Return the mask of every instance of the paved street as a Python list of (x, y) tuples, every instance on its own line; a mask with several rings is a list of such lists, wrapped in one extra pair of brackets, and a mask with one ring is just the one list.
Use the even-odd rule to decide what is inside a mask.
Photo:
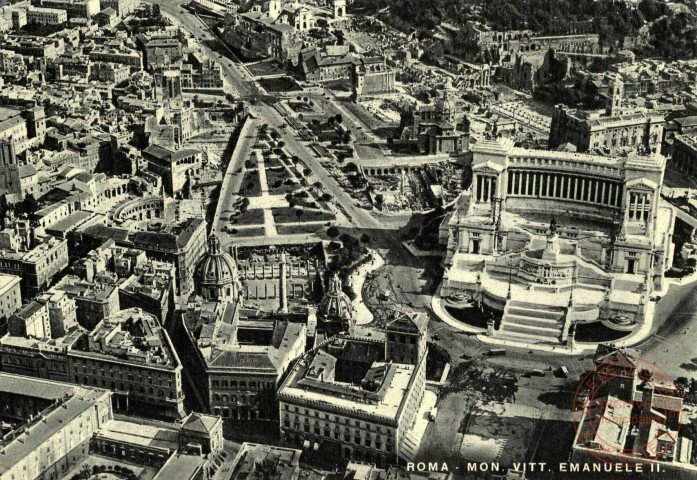
[(220, 42), (215, 38), (207, 27), (195, 16), (183, 8), (190, 0), (143, 0), (147, 3), (160, 5), (162, 13), (187, 29), (198, 38), (211, 58), (221, 64), (226, 78), (230, 85), (234, 88), (237, 97), (247, 97), (259, 94), (259, 89), (250, 81), (245, 68), (235, 58), (231, 58), (233, 54)]
[[(193, 15), (180, 7), (186, 2), (182, 0), (147, 0), (151, 3), (159, 4), (164, 13), (178, 23), (184, 26), (200, 39), (204, 39), (211, 58), (221, 63), (226, 79), (234, 88), (238, 95), (242, 97), (255, 95), (259, 91), (249, 73), (228, 50), (212, 37), (210, 31)], [(292, 128), (280, 129), (282, 139), (286, 144), (286, 148), (291, 155), (297, 155), (312, 169), (314, 177), (323, 184), (326, 190), (332, 192), (335, 200), (341, 207), (347, 217), (356, 227), (378, 232), (389, 227), (386, 223), (373, 217), (369, 212), (357, 206), (351, 197), (326, 170), (317, 159), (306, 143), (295, 137), (295, 133)], [(285, 122), (273, 106), (260, 101), (257, 105), (251, 107), (252, 114), (259, 118), (259, 123), (266, 123), (275, 128)], [(379, 233), (373, 233), (372, 237), (381, 236), (386, 242), (392, 242), (392, 232), (385, 232), (384, 236)], [(208, 46), (217, 44), (218, 48), (214, 50)], [(224, 51), (224, 55), (219, 54)]]
[(697, 314), (697, 282), (682, 286), (672, 286), (668, 293), (658, 302), (654, 322), (654, 328), (651, 336), (648, 340), (638, 347), (642, 353), (642, 357), (658, 365), (675, 378), (682, 376), (690, 378), (697, 377)]

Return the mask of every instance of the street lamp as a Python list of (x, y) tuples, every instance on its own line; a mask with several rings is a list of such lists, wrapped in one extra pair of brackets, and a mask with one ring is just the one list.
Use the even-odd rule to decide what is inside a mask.
[(570, 292), (569, 305), (570, 306), (572, 306), (573, 302), (573, 295), (575, 279), (576, 266), (575, 262), (572, 266), (571, 288)]
[(512, 266), (513, 262), (510, 258), (508, 262), (509, 268), (508, 291), (507, 294), (507, 300), (510, 300), (512, 295), (511, 289), (512, 275)]

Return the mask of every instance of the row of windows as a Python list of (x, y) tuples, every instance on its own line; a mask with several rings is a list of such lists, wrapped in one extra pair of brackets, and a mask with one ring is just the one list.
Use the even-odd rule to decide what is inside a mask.
[(224, 388), (257, 389), (274, 389), (274, 382), (253, 381), (253, 380), (248, 382), (243, 380), (238, 381), (236, 380), (221, 380), (213, 379), (211, 382), (213, 388)]
[(416, 340), (415, 336), (405, 335), (397, 335), (393, 333), (389, 333), (388, 336), (388, 340), (392, 342), (407, 344), (414, 345), (416, 344)]
[[(128, 384), (127, 388), (129, 392), (137, 392), (141, 394), (146, 394), (153, 396), (155, 395), (155, 391), (151, 386), (147, 390), (142, 386), (138, 386), (137, 388), (132, 384)], [(79, 384), (89, 385), (91, 380), (87, 377), (81, 377), (78, 375), (75, 376), (75, 382)], [(108, 388), (112, 390), (116, 390), (116, 383), (112, 381), (108, 385), (106, 379), (101, 379), (101, 387)], [(157, 396), (163, 398), (167, 395), (167, 398), (174, 398), (173, 392), (166, 392), (161, 389), (157, 389)], [(118, 387), (120, 391), (127, 391), (125, 383), (119, 383)], [(99, 383), (96, 378), (92, 378), (92, 386), (99, 386)], [(179, 393), (176, 398), (179, 398)]]
[[(292, 420), (295, 425), (299, 425), (301, 423), (305, 425), (310, 425), (314, 428), (321, 428), (328, 429), (333, 426), (334, 430), (338, 431), (342, 428), (340, 425), (347, 424), (343, 427), (344, 431), (353, 431), (357, 436), (361, 431), (365, 431), (365, 434), (369, 436), (373, 435), (372, 431), (377, 435), (381, 434), (389, 437), (393, 437), (393, 431), (390, 429), (372, 424), (355, 421), (348, 424), (345, 422), (340, 422), (336, 423), (326, 422), (320, 423), (317, 419), (312, 422), (307, 418), (302, 419), (296, 415), (292, 418), (286, 413), (283, 420), (289, 422)], [(350, 430), (352, 426), (354, 429)]]
[[(213, 401), (217, 403), (219, 402), (226, 403), (238, 404), (245, 405), (247, 402), (247, 396), (241, 394), (240, 396), (223, 394), (222, 395), (215, 393), (213, 396)], [(250, 404), (253, 403), (253, 396), (249, 397)]]
[[(73, 364), (78, 365), (84, 364), (93, 367), (103, 367), (103, 362), (96, 360), (77, 358), (73, 358)], [(138, 374), (142, 374), (142, 369), (137, 367), (123, 364), (118, 367), (120, 372), (132, 372)], [(148, 375), (154, 378), (168, 378), (172, 373), (156, 370), (148, 371)]]
[[(85, 366), (81, 370), (79, 366), (75, 366), (75, 372), (79, 374), (81, 372), (86, 375), (114, 378), (125, 380), (127, 375), (129, 381), (136, 381), (140, 383), (145, 383), (142, 373), (137, 376), (131, 373), (124, 374), (124, 372), (117, 372), (111, 371), (107, 372), (104, 370), (98, 370), (93, 367), (89, 368)], [(153, 385), (166, 386), (170, 388), (172, 387), (172, 381), (170, 380), (163, 381), (162, 379), (153, 380), (152, 376), (147, 376), (147, 384)]]
[[(352, 443), (359, 446), (389, 451), (393, 450), (393, 443), (390, 438), (384, 444), (381, 438), (374, 438), (369, 436), (361, 437), (357, 431), (352, 435), (347, 431), (342, 434), (336, 428), (333, 432), (328, 426), (323, 429), (317, 426), (311, 427), (307, 424), (300, 428), (300, 423), (296, 423), (292, 426), (295, 430), (299, 430), (319, 436), (321, 435), (327, 438), (338, 440), (347, 443)], [(284, 420), (284, 426), (290, 429), (290, 421)]]
[[(322, 412), (317, 412), (313, 410), (303, 409), (302, 411), (299, 407), (291, 406), (284, 404), (284, 410), (297, 413), (309, 417), (315, 417), (319, 419), (324, 419), (333, 423), (343, 424), (373, 431), (378, 431), (381, 433), (387, 432), (388, 435), (392, 435), (392, 430), (382, 426), (378, 426), (372, 423), (363, 422), (349, 418), (327, 414)], [(284, 418), (290, 418), (288, 413), (284, 413)], [(295, 415), (294, 418), (297, 422), (299, 419), (298, 415)], [(316, 419), (314, 423), (318, 423)]]

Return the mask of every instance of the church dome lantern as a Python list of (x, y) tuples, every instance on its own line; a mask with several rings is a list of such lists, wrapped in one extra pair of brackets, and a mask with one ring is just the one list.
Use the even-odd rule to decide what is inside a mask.
[(196, 291), (207, 300), (237, 300), (239, 296), (240, 288), (239, 274), (235, 262), (231, 256), (222, 250), (220, 241), (215, 234), (211, 234), (208, 239), (208, 251), (199, 262), (194, 273), (196, 287)]
[(318, 310), (318, 318), (325, 323), (325, 329), (330, 330), (337, 330), (336, 333), (347, 330), (352, 324), (352, 305), (350, 299), (342, 290), (342, 282), (338, 275), (334, 274), (330, 280), (328, 290), (320, 303)]

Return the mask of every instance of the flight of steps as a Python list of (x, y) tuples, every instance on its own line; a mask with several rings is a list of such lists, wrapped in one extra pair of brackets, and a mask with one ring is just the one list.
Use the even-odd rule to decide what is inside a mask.
[(510, 300), (506, 305), (499, 330), (495, 334), (495, 338), (507, 339), (520, 342), (533, 343), (560, 344), (564, 322), (565, 308), (514, 300)]

